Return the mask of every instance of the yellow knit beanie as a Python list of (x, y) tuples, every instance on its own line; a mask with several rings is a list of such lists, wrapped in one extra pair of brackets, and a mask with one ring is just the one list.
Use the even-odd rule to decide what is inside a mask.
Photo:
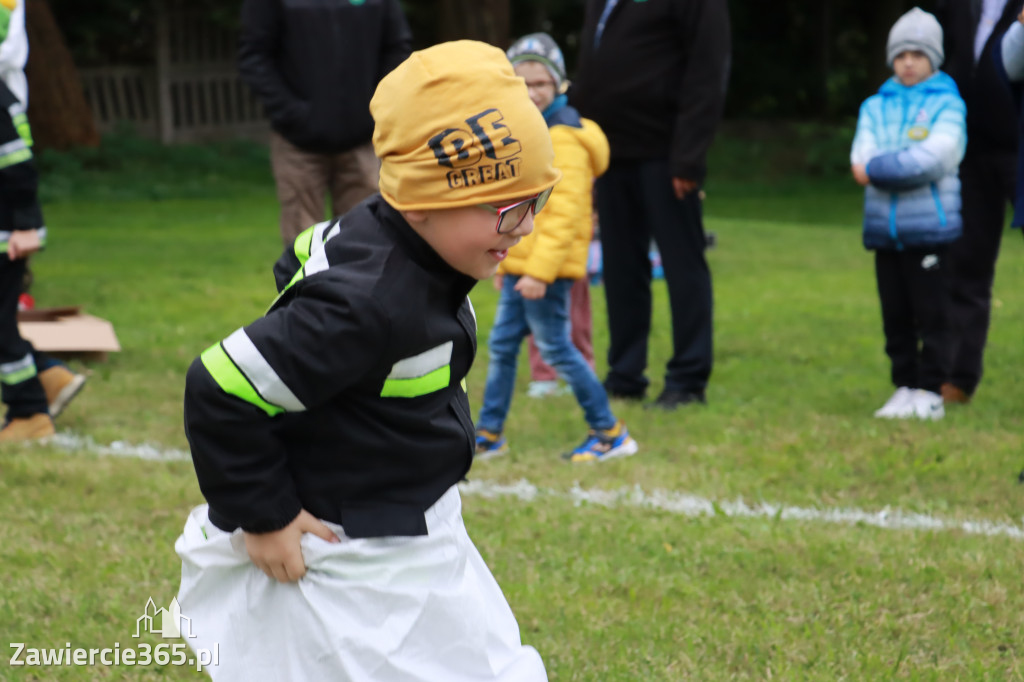
[(553, 186), (562, 175), (553, 166), (553, 150), (548, 128), (538, 108), (530, 101), (524, 80), (517, 76), (502, 50), (484, 43), (464, 40), (439, 44), (412, 54), (380, 82), (369, 106), (375, 122), (372, 145), (381, 161), (379, 189), (389, 204), (400, 210), (424, 210), (497, 203), (527, 197)]

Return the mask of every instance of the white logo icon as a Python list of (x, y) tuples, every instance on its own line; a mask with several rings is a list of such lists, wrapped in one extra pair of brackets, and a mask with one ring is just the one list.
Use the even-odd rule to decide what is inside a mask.
[(939, 263), (939, 259), (938, 255), (933, 254), (929, 254), (924, 257), (921, 263), (921, 267), (925, 270), (929, 270), (933, 269), (937, 267)]
[[(143, 631), (158, 635), (166, 639), (176, 639), (183, 636), (190, 638), (197, 637), (192, 632), (192, 624), (190, 618), (181, 614), (180, 606), (176, 598), (173, 598), (168, 608), (156, 607), (151, 596), (147, 602), (144, 610), (144, 614), (137, 619), (136, 633), (132, 636), (138, 639)], [(182, 620), (186, 626), (183, 635)]]

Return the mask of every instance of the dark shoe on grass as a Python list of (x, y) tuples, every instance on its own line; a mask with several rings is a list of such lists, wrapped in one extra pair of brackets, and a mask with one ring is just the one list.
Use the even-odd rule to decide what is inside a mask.
[(671, 411), (684, 406), (692, 404), (706, 404), (705, 396), (703, 392), (694, 392), (682, 391), (671, 389), (666, 389), (652, 402), (645, 406), (650, 409), (659, 409), (667, 411)]
[(646, 392), (642, 387), (639, 391), (635, 390), (623, 390), (618, 386), (609, 383), (607, 378), (602, 384), (609, 399), (614, 399), (635, 402), (640, 402), (645, 398)]
[(945, 404), (966, 404), (970, 402), (971, 396), (954, 384), (947, 382), (941, 385), (941, 394)]
[(641, 402), (645, 397), (645, 392), (620, 392), (606, 387), (606, 392), (609, 399), (626, 401), (631, 402)]

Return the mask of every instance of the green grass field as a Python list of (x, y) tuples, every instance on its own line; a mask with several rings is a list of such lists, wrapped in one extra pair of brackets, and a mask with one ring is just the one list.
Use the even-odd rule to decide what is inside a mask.
[[(844, 178), (742, 173), (744, 148), (727, 142), (716, 151), (725, 170), (709, 182), (705, 215), (720, 244), (709, 256), (715, 283), (716, 364), (706, 405), (667, 414), (615, 402), (640, 444), (638, 456), (597, 465), (571, 466), (558, 457), (584, 437), (583, 417), (570, 396), (534, 401), (519, 391), (507, 429), (510, 456), (474, 465), (464, 503), (466, 524), (518, 616), (524, 641), (540, 650), (552, 680), (1024, 680), (1023, 487), (1016, 478), (1024, 463), (1019, 367), (1024, 363), (1024, 245), (1018, 232), (1007, 232), (998, 271), (986, 377), (972, 405), (952, 409), (941, 423), (891, 423), (870, 417), (891, 393), (870, 255), (860, 247), (858, 188)], [(188, 451), (180, 423), (184, 372), (194, 355), (262, 312), (274, 295), (270, 267), (278, 254), (277, 205), (263, 156), (242, 146), (218, 160), (207, 153), (168, 151), (168, 165), (116, 165), (100, 156), (44, 158), (51, 246), (34, 264), (40, 306), (79, 304), (114, 323), (124, 350), (103, 363), (75, 366), (93, 373), (85, 391), (57, 422), (65, 443), (0, 450), (0, 640), (39, 648), (139, 646), (132, 634), (148, 597), (165, 606), (177, 590), (179, 564), (172, 548), (190, 507), (203, 502), (189, 462), (107, 456), (66, 444), (88, 442), (100, 449)], [(197, 680), (197, 673), (180, 667), (11, 667), (9, 650), (0, 671), (3, 680)], [(474, 291), (482, 351), (468, 381), (471, 398), (478, 407), (486, 366), (485, 341), (498, 295), (485, 282)], [(666, 294), (658, 281), (649, 373), (656, 395), (669, 345)], [(602, 291), (594, 289), (595, 337), (599, 355), (607, 346)], [(863, 512), (862, 521), (834, 522), (825, 517), (840, 510)], [(776, 506), (751, 516), (739, 504)], [(894, 518), (910, 519), (910, 528), (883, 527)], [(504, 486), (536, 495), (500, 494)], [(679, 511), (704, 504), (705, 514)], [(986, 524), (997, 534), (970, 532)]]

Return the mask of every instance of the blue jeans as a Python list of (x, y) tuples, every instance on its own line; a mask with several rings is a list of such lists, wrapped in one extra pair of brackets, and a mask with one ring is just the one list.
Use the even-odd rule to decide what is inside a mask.
[(554, 368), (572, 389), (590, 428), (600, 430), (612, 428), (617, 422), (610, 409), (606, 392), (578, 349), (570, 342), (569, 295), (574, 280), (558, 279), (548, 286), (544, 298), (527, 301), (514, 288), (519, 276), (505, 275), (493, 327), (489, 339), (490, 361), (483, 403), (477, 427), (496, 433), (502, 432), (514, 391), (520, 347), (525, 337), (532, 333), (543, 360)]

